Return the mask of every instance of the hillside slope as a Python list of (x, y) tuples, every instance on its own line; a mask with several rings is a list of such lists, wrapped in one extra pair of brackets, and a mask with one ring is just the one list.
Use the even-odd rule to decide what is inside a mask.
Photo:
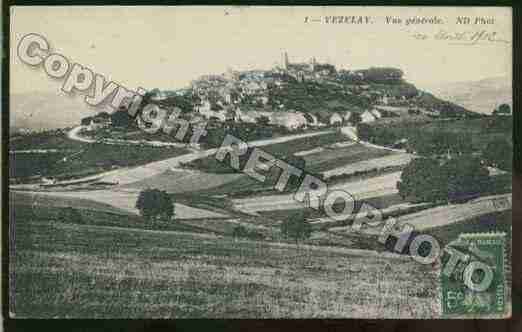
[(143, 230), (103, 226), (66, 224), (39, 217), (30, 217), (17, 208), (16, 226), (16, 249), (10, 262), (16, 301), (10, 309), (17, 317), (60, 318), (186, 318), (354, 317), (430, 317), (438, 314), (437, 293), (437, 270), (430, 266), (423, 266), (405, 257), (360, 250), (235, 240), (203, 234)]

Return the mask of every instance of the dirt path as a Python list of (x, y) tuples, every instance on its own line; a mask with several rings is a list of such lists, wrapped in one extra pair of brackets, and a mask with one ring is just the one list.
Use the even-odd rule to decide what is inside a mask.
[(86, 129), (86, 126), (78, 126), (74, 128), (67, 133), (67, 138), (77, 141), (85, 143), (96, 143), (96, 140), (95, 140), (81, 136), (79, 134), (82, 129)]
[[(218, 151), (218, 148), (214, 148), (206, 150), (195, 152), (159, 161), (149, 163), (145, 165), (126, 170), (102, 177), (101, 181), (116, 183), (120, 185), (128, 184), (142, 180), (162, 173), (171, 169), (178, 168), (183, 163), (187, 163), (213, 155)], [(257, 147), (280, 143), (286, 142), (302, 138), (311, 137), (327, 134), (332, 132), (330, 130), (326, 131), (317, 132), (293, 135), (255, 141), (247, 142), (250, 147)]]
[[(463, 204), (452, 204), (439, 206), (414, 213), (404, 215), (398, 218), (397, 226), (410, 224), (418, 231), (447, 225), (495, 212), (500, 212), (508, 210), (512, 208), (512, 194), (502, 194), (482, 197)], [(365, 227), (359, 231), (366, 234), (376, 235), (380, 234), (382, 227)], [(337, 227), (330, 228), (330, 231), (337, 232), (343, 232), (351, 230), (351, 226)]]

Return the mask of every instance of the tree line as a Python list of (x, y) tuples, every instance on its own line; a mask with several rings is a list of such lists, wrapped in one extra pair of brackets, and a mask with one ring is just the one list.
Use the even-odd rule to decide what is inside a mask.
[(499, 187), (494, 178), (489, 176), (489, 171), (479, 158), (468, 155), (464, 155), (447, 160), (443, 160), (431, 158), (417, 158), (411, 161), (402, 171), (400, 181), (397, 182), (397, 187), (399, 194), (403, 199), (415, 202), (456, 202), (465, 201), (479, 196), (485, 193), (495, 193), (504, 189)]

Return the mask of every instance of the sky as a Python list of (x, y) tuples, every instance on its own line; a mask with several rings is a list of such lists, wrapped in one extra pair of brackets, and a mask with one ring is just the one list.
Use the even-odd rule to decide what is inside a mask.
[[(405, 73), (405, 78), (420, 87), (449, 82), (474, 81), (489, 77), (505, 76), (510, 79), (512, 74), (511, 45), (512, 31), (510, 8), (422, 7), (229, 7), (44, 7), (11, 7), (11, 26), (10, 93), (43, 92), (58, 91), (62, 82), (49, 78), (41, 67), (33, 68), (21, 62), (16, 55), (16, 46), (23, 36), (29, 33), (37, 33), (47, 38), (53, 50), (130, 89), (141, 87), (148, 89), (157, 88), (168, 90), (187, 86), (191, 80), (203, 74), (219, 74), (229, 69), (267, 69), (280, 62), (282, 51), (288, 52), (290, 61), (307, 61), (314, 55), (318, 62), (328, 62), (345, 69), (360, 69), (372, 66), (388, 66), (401, 68)], [(466, 31), (481, 31), (494, 32), (506, 42), (483, 42), (473, 45), (459, 44), (445, 40), (435, 40), (434, 36), (442, 30), (452, 33)], [(305, 17), (318, 18), (330, 15), (357, 16), (371, 16), (371, 24), (339, 24), (305, 23)], [(404, 20), (417, 16), (442, 19), (444, 24), (396, 25), (385, 25), (385, 16), (400, 17)], [(456, 25), (456, 16), (467, 16), (473, 19), (478, 16), (493, 18), (495, 23), (488, 25)], [(425, 34), (425, 39), (415, 39), (413, 34)]]

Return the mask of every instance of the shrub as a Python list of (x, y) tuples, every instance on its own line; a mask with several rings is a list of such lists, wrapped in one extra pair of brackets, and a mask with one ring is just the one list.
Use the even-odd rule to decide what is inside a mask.
[(138, 198), (136, 203), (136, 207), (140, 212), (141, 215), (148, 220), (158, 219), (157, 218), (169, 220), (174, 216), (174, 205), (173, 201), (171, 197), (167, 192), (156, 189), (146, 189), (141, 191)]
[(239, 238), (258, 239), (262, 239), (263, 235), (259, 233), (254, 230), (248, 230), (245, 226), (241, 225), (237, 225), (239, 226), (234, 227), (232, 234), (233, 238)]

